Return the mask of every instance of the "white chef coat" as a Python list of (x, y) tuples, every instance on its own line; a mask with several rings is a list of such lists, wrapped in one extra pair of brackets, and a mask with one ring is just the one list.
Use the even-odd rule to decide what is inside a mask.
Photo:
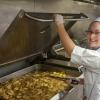
[(86, 94), (84, 94), (87, 98), (87, 100), (100, 100), (100, 49), (96, 50), (91, 50), (83, 48), (76, 46), (75, 47), (71, 55), (71, 62), (76, 64), (83, 65), (84, 69), (84, 82), (85, 80), (84, 87), (84, 93)]

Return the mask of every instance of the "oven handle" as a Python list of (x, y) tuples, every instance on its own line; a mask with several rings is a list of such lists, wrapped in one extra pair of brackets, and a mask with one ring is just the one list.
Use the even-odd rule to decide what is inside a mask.
[[(30, 19), (42, 22), (53, 22), (55, 20), (51, 19), (47, 20), (48, 19), (43, 19), (34, 17), (29, 15), (30, 14), (25, 13), (25, 16), (29, 18)], [(89, 19), (89, 17), (88, 17), (82, 13), (79, 14), (81, 14), (81, 18), (64, 18), (65, 21), (80, 21), (85, 19)]]

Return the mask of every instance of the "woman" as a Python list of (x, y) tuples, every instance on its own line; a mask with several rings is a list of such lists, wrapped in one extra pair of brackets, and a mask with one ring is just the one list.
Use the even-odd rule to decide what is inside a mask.
[(78, 46), (76, 45), (75, 44), (71, 39), (66, 31), (64, 27), (64, 23), (63, 16), (57, 14), (56, 16), (55, 14), (55, 23), (57, 27), (58, 33), (60, 37), (62, 43), (66, 52), (70, 57), (71, 58), (71, 62), (77, 64), (82, 65), (84, 68), (84, 100), (100, 100), (100, 47), (99, 49), (100, 45), (100, 18), (98, 18), (90, 24), (88, 29), (87, 34), (88, 43), (90, 47), (90, 49), (86, 49)]

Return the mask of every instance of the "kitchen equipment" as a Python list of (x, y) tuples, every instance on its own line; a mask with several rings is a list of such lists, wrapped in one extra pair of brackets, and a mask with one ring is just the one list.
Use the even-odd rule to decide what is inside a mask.
[[(16, 80), (17, 76), (19, 79), (20, 80), (23, 75), (27, 75), (29, 72), (33, 72), (32, 76), (33, 75), (34, 77), (35, 72), (40, 72), (38, 71), (47, 72), (62, 72), (66, 73), (67, 69), (71, 77), (76, 77), (80, 75), (81, 73), (78, 72), (77, 68), (71, 67), (73, 66), (64, 65), (56, 63), (50, 62), (50, 59), (58, 60), (58, 62), (67, 61), (69, 61), (69, 58), (67, 58), (61, 55), (60, 56), (56, 54), (54, 50), (52, 48), (53, 45), (57, 44), (58, 41), (59, 43), (59, 38), (56, 31), (55, 26), (52, 22), (52, 17), (54, 13), (50, 13), (30, 12), (26, 12), (23, 10), (21, 10), (16, 17), (9, 27), (0, 39), (0, 79), (1, 87), (3, 90), (4, 91), (7, 89), (6, 84), (7, 86), (6, 82), (10, 84), (15, 84), (13, 83), (12, 83), (15, 78), (16, 81), (14, 82), (17, 82), (17, 78)], [(81, 13), (79, 14), (72, 14), (60, 13), (68, 20), (65, 25), (66, 29), (69, 29), (75, 22), (79, 20), (87, 19), (89, 18), (85, 15)], [(18, 100), (19, 96), (17, 96), (19, 95), (15, 96), (13, 91), (12, 90), (6, 94), (6, 92), (2, 92), (0, 89), (1, 93), (4, 93), (1, 97), (6, 98), (4, 95), (9, 96), (8, 98), (15, 99), (13, 100)], [(67, 89), (65, 88), (61, 91), (64, 91), (63, 95), (56, 97), (59, 99), (60, 99), (74, 87), (72, 87)], [(27, 95), (27, 97), (24, 94), (25, 98), (24, 97), (21, 99), (26, 100), (24, 99), (29, 100), (27, 98), (30, 100), (34, 100), (33, 99), (32, 97)], [(22, 88), (23, 85), (20, 85), (22, 89), (20, 90), (24, 90), (24, 93), (25, 93), (24, 89), (32, 91), (28, 88)], [(17, 92), (23, 94), (19, 89), (14, 88)], [(44, 100), (45, 96), (46, 95), (43, 95), (44, 97), (40, 97), (41, 100), (43, 99)], [(55, 92), (57, 95), (57, 91), (60, 93), (60, 90), (58, 90)], [(53, 94), (49, 99), (53, 100), (51, 97), (55, 95)], [(3, 85), (5, 84), (5, 89), (3, 89)], [(32, 78), (28, 80), (34, 80), (34, 78)], [(63, 82), (61, 81), (56, 79), (56, 81), (58, 81)], [(25, 77), (24, 77), (25, 79), (27, 78)], [(12, 92), (11, 93), (11, 94), (8, 93)], [(36, 93), (35, 93), (36, 95), (38, 94)], [(26, 82), (21, 82), (24, 83)], [(48, 86), (47, 84), (47, 86), (46, 89)]]

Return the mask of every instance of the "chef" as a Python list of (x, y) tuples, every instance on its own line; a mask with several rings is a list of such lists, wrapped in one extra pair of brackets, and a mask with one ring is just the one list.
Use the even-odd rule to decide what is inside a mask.
[(83, 66), (84, 80), (84, 93), (83, 100), (100, 100), (100, 17), (99, 17), (90, 24), (88, 30), (86, 31), (87, 37), (88, 42), (90, 49), (83, 48), (79, 46), (78, 46), (72, 41), (64, 27), (64, 23), (63, 16), (58, 14), (57, 13), (54, 17), (54, 19), (60, 39), (63, 45), (66, 52), (69, 56), (71, 58), (71, 62), (75, 64), (78, 64)]

